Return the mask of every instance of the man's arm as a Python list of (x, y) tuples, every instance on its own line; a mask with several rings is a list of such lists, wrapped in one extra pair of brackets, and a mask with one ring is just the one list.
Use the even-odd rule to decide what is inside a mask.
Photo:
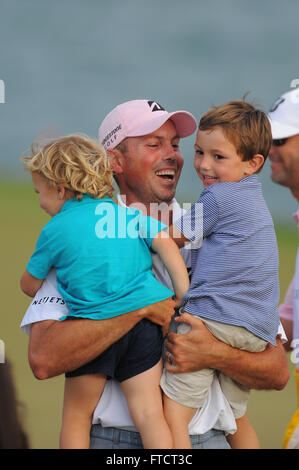
[(210, 367), (221, 371), (243, 385), (249, 388), (260, 389), (274, 389), (279, 390), (283, 389), (289, 378), (289, 372), (286, 355), (280, 339), (277, 337), (277, 347), (269, 345), (263, 352), (253, 353), (231, 347), (227, 344), (220, 341), (214, 337), (200, 320), (187, 313), (185, 313), (177, 319), (190, 325), (191, 329), (188, 333), (181, 335), (170, 333), (167, 340), (166, 345), (167, 350), (171, 353), (171, 359), (172, 365), (169, 361), (166, 366), (167, 370), (174, 373), (178, 373), (195, 371)]
[(137, 324), (141, 319), (146, 318), (162, 326), (164, 335), (168, 331), (170, 320), (173, 314), (175, 302), (170, 298), (132, 312), (105, 320), (98, 320), (80, 319), (60, 321), (46, 320), (39, 322), (33, 324), (31, 328), (29, 348), (29, 363), (36, 378), (40, 379), (44, 379), (59, 375), (67, 371), (71, 371), (92, 360), (123, 336)]

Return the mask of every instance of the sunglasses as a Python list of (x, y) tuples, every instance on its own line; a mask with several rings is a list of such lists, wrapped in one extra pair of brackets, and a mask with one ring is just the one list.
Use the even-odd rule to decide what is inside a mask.
[(287, 138), (282, 138), (280, 139), (276, 139), (272, 140), (272, 145), (278, 147), (283, 146), (286, 142), (289, 139)]

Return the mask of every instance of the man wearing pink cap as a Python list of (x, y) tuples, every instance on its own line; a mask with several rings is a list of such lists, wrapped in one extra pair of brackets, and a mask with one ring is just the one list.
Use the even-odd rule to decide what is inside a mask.
[[(280, 184), (289, 188), (297, 201), (299, 201), (299, 87), (283, 94), (274, 104), (269, 113), (272, 130), (273, 141), (269, 156), (272, 171), (271, 177), (274, 182)], [(283, 446), (290, 449), (299, 448), (299, 298), (298, 294), (299, 290), (299, 251), (297, 255), (295, 274), (287, 291), (286, 297), (279, 308), (280, 317), (288, 338), (288, 342), (284, 345), (288, 351), (295, 349), (291, 357), (295, 364), (294, 373), (297, 386), (298, 402), (298, 408), (291, 421), (286, 431)], [(299, 209), (293, 216), (299, 228)]]
[[(181, 209), (174, 198), (176, 187), (183, 165), (183, 159), (179, 147), (179, 140), (190, 135), (196, 130), (196, 119), (186, 111), (167, 112), (159, 103), (151, 100), (133, 100), (117, 106), (106, 117), (99, 128), (99, 139), (108, 152), (119, 189), (118, 202), (122, 205), (133, 205), (149, 215), (155, 216), (169, 224), (181, 216)], [(173, 303), (168, 300), (140, 310), (99, 322), (84, 319), (70, 322), (58, 322), (59, 317), (67, 313), (67, 309), (57, 290), (55, 272), (51, 272), (26, 313), (21, 326), (30, 336), (29, 361), (37, 378), (48, 378), (76, 368), (93, 359), (145, 317), (167, 328), (173, 311)], [(183, 339), (171, 332), (166, 346), (171, 350), (171, 362), (178, 372), (197, 370), (211, 366), (224, 372), (250, 388), (282, 389), (289, 377), (284, 353), (280, 343), (278, 348), (270, 347), (264, 352), (255, 354), (233, 349), (217, 340), (204, 327), (196, 325)], [(94, 414), (91, 435), (91, 448), (139, 448), (143, 445), (131, 419), (119, 383), (109, 379)], [(236, 429), (232, 412), (224, 398), (216, 377), (204, 407), (196, 413), (189, 426), (189, 431), (193, 448), (228, 448), (224, 432), (232, 433)], [(157, 255), (153, 255), (153, 264), (156, 277), (166, 286), (171, 287), (169, 276)], [(185, 248), (181, 251), (188, 268), (190, 265), (191, 251)]]

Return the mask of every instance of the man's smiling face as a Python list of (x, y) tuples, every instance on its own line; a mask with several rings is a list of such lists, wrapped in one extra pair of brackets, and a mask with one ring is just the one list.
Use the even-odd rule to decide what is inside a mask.
[(269, 155), (270, 165), (272, 171), (271, 176), (272, 180), (277, 183), (290, 188), (291, 190), (298, 191), (299, 173), (299, 134), (294, 136), (287, 138), (284, 144), (279, 146), (272, 144)]
[(170, 202), (174, 198), (176, 187), (183, 165), (183, 158), (180, 152), (179, 145), (179, 138), (175, 127), (172, 121), (168, 120), (157, 130), (149, 135), (138, 137), (130, 137), (125, 140), (125, 149), (120, 158), (122, 171), (118, 174), (118, 182), (121, 194), (126, 194), (127, 205), (137, 201), (144, 204), (153, 203)]

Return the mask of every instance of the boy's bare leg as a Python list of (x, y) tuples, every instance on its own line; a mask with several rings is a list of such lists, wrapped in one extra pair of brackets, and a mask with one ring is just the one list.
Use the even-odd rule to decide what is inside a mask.
[(173, 443), (173, 449), (190, 449), (192, 448), (189, 436), (188, 426), (197, 409), (184, 406), (174, 401), (164, 394), (163, 396), (164, 404), (164, 411), (165, 417), (170, 428), (172, 433)]
[(102, 393), (106, 380), (106, 376), (102, 374), (82, 375), (82, 376), (66, 378), (65, 383), (64, 399), (62, 425), (60, 437), (60, 448), (65, 449), (88, 449), (90, 444), (90, 430), (92, 422), (92, 415)]
[(236, 419), (237, 429), (236, 433), (232, 435), (227, 435), (227, 439), (232, 449), (260, 449), (261, 447), (257, 436), (248, 418), (247, 413), (240, 418)]
[(163, 411), (162, 394), (160, 387), (160, 380), (162, 372), (162, 359), (154, 366), (148, 370), (122, 382), (121, 386), (125, 394), (129, 410), (132, 418), (141, 435), (144, 448), (151, 449), (172, 449), (172, 439), (170, 430), (165, 419)]

